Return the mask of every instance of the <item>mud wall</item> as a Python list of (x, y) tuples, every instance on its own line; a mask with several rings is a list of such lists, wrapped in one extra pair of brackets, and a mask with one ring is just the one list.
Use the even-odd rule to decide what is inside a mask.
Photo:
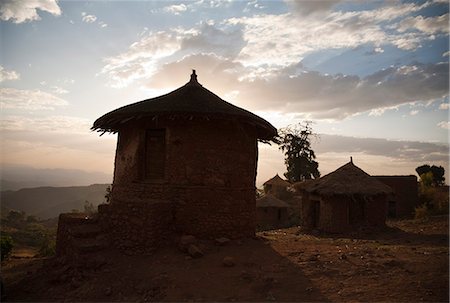
[[(195, 119), (161, 119), (142, 121), (122, 130), (119, 134), (115, 164), (114, 182), (112, 190), (111, 203), (108, 213), (113, 223), (112, 231), (117, 239), (134, 236), (136, 231), (148, 228), (149, 236), (145, 236), (145, 243), (152, 245), (150, 230), (171, 230), (177, 233), (194, 235), (205, 238), (213, 238), (223, 236), (234, 238), (244, 237), (253, 235), (255, 230), (255, 186), (257, 155), (256, 133), (250, 128), (244, 128), (238, 122), (221, 120), (215, 121), (200, 120)], [(166, 129), (166, 161), (164, 178), (157, 180), (145, 180), (143, 172), (145, 167), (145, 133), (146, 129)], [(143, 223), (129, 224), (130, 218)], [(135, 212), (130, 211), (130, 207), (139, 210)], [(137, 241), (133, 241), (138, 246), (142, 246)], [(166, 219), (160, 220), (161, 215)]]
[(395, 202), (396, 217), (412, 217), (414, 214), (414, 209), (418, 204), (418, 190), (417, 177), (413, 175), (408, 176), (373, 176), (378, 180), (391, 187), (394, 191), (393, 199)]

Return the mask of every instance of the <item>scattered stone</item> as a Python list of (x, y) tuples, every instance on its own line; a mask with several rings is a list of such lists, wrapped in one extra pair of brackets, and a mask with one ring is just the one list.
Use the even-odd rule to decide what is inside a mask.
[(308, 287), (307, 289), (306, 287), (306, 291), (310, 292), (314, 289), (312, 287)]
[(320, 235), (320, 231), (316, 229), (315, 229), (311, 231), (311, 234), (314, 236), (319, 236)]
[(319, 258), (317, 258), (321, 255), (311, 255), (308, 259), (308, 261), (318, 261)]
[(111, 287), (107, 287), (104, 292), (104, 293), (106, 296), (110, 296), (112, 293), (112, 288)]
[(196, 258), (202, 257), (204, 254), (196, 245), (192, 244), (188, 246), (188, 252), (191, 257)]
[(344, 260), (348, 259), (347, 258), (347, 257), (343, 252), (339, 257), (339, 259)]
[(197, 239), (194, 236), (190, 235), (185, 235), (181, 237), (179, 243), (179, 249), (184, 252), (187, 252), (189, 248), (190, 245), (195, 244), (197, 243)]
[(235, 261), (233, 257), (227, 256), (225, 257), (224, 258), (222, 264), (226, 267), (233, 267), (235, 265)]
[(185, 260), (192, 260), (192, 257), (190, 255), (186, 255), (188, 256), (185, 256)]
[(244, 270), (242, 272), (241, 270), (240, 278), (246, 281), (252, 281), (253, 279), (252, 275), (248, 272)]
[(230, 241), (230, 239), (223, 237), (215, 239), (215, 243), (220, 246), (222, 246), (227, 245)]
[(276, 299), (273, 294), (269, 291), (266, 296), (266, 300), (271, 301), (276, 301)]

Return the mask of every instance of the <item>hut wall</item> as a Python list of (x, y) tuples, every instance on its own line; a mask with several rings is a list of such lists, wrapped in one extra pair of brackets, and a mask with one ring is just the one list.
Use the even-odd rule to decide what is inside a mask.
[(324, 231), (333, 233), (344, 232), (349, 230), (349, 223), (348, 200), (344, 197), (333, 196), (329, 197), (322, 197), (320, 208), (320, 218), (319, 229)]
[(256, 207), (256, 225), (258, 230), (266, 230), (280, 228), (287, 226), (288, 220), (289, 220), (288, 215), (288, 208), (284, 207)]
[[(150, 229), (173, 230), (179, 233), (190, 234), (200, 237), (209, 238), (224, 236), (235, 238), (255, 235), (255, 185), (257, 154), (256, 134), (250, 129), (244, 129), (238, 124), (231, 121), (215, 121), (197, 120), (175, 120), (161, 119), (153, 121), (143, 121), (138, 125), (132, 125), (120, 132), (117, 148), (114, 179), (110, 209), (107, 215), (115, 227), (111, 229), (117, 238), (125, 238), (127, 233), (120, 230), (129, 230), (131, 234), (139, 238), (139, 230), (148, 227), (149, 236), (144, 236), (142, 241), (152, 243)], [(145, 180), (143, 172), (145, 165), (145, 129), (166, 129), (166, 161), (164, 178), (157, 180)], [(137, 224), (127, 223), (133, 217)], [(163, 212), (157, 215), (159, 206)], [(139, 211), (132, 211), (133, 207)], [(139, 239), (134, 242), (139, 244)], [(164, 216), (163, 220), (158, 218)]]
[(387, 195), (378, 195), (377, 196), (373, 196), (370, 200), (366, 202), (366, 222), (368, 227), (372, 227), (376, 228), (385, 226), (386, 217), (387, 213)]
[(418, 190), (417, 177), (413, 175), (408, 176), (375, 176), (376, 179), (391, 187), (394, 191), (394, 193), (392, 201), (395, 202), (395, 217), (413, 217), (415, 207), (418, 206)]

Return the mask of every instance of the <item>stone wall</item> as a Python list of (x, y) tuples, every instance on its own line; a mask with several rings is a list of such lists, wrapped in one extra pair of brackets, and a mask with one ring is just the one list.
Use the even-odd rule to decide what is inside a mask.
[(145, 203), (135, 202), (131, 202), (99, 205), (99, 221), (102, 228), (109, 239), (109, 243), (113, 246), (129, 254), (139, 254), (151, 252), (158, 247), (169, 242), (173, 233), (173, 220), (172, 207), (169, 202), (156, 200)]
[[(210, 121), (194, 117), (190, 119), (147, 119), (130, 125), (119, 132), (115, 165), (114, 179), (110, 206), (104, 208), (102, 221), (112, 234), (113, 244), (121, 248), (131, 247), (135, 250), (142, 250), (146, 247), (156, 246), (165, 238), (170, 237), (170, 233), (189, 234), (202, 238), (215, 238), (223, 236), (233, 238), (252, 236), (255, 231), (255, 184), (257, 160), (257, 146), (256, 133), (249, 127), (244, 128), (238, 123), (231, 120), (222, 120)], [(166, 129), (166, 162), (164, 178), (157, 180), (146, 180), (143, 176), (145, 161), (145, 133), (147, 129)]]

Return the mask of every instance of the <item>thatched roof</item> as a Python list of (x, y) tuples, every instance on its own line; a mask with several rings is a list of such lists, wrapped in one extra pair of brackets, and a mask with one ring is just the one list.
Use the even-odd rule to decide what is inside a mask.
[(299, 188), (308, 192), (326, 196), (341, 195), (370, 195), (387, 194), (392, 193), (392, 189), (369, 175), (361, 169), (354, 165), (352, 161), (337, 169), (337, 170), (318, 179), (307, 182)]
[(256, 207), (275, 207), (286, 208), (291, 207), (287, 203), (273, 196), (273, 195), (268, 194), (256, 200)]
[(277, 134), (277, 130), (270, 123), (258, 116), (248, 111), (233, 105), (225, 101), (198, 83), (196, 74), (194, 70), (188, 83), (181, 87), (167, 94), (128, 105), (112, 111), (104, 115), (95, 121), (91, 129), (103, 132), (116, 132), (123, 127), (126, 123), (130, 121), (161, 116), (178, 117), (203, 117), (209, 119), (234, 119), (238, 121), (254, 127), (257, 129), (258, 138), (264, 140), (271, 140)]
[(268, 185), (283, 186), (287, 186), (285, 187), (292, 185), (289, 182), (283, 179), (277, 174), (275, 176), (264, 183), (263, 186)]

